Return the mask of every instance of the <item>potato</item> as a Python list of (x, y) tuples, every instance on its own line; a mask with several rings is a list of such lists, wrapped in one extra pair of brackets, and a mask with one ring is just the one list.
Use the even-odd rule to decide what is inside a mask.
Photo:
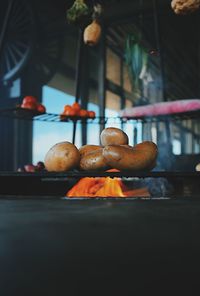
[(102, 131), (100, 136), (101, 142), (103, 146), (112, 145), (128, 145), (128, 141), (129, 142), (127, 134), (120, 129), (112, 127), (108, 127), (110, 128), (106, 128)]
[(83, 170), (106, 170), (108, 167), (102, 153), (103, 152), (103, 148), (100, 148), (100, 149), (93, 151), (90, 152), (81, 157), (80, 164), (80, 169)]
[(104, 147), (103, 151), (103, 155), (106, 160), (106, 162), (110, 167), (121, 170), (131, 170), (135, 171), (148, 170), (152, 170), (156, 163), (157, 153), (158, 153), (157, 146), (156, 144), (150, 141), (146, 141), (139, 144), (138, 144), (132, 148), (116, 145), (112, 145)]
[(195, 169), (196, 171), (200, 171), (200, 163), (196, 165)]
[(96, 145), (85, 145), (81, 147), (80, 146), (79, 150), (81, 157), (88, 153), (93, 151), (98, 150), (103, 147)]
[(80, 155), (79, 151), (76, 147), (76, 146), (71, 143), (66, 141), (67, 142), (61, 142), (56, 144), (52, 147), (50, 149), (47, 153), (44, 160), (45, 168), (50, 172), (64, 172), (75, 168), (79, 166), (80, 159)]

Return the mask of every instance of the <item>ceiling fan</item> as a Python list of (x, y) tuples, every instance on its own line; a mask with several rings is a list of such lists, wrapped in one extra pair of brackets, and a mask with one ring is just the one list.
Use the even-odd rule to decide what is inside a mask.
[(41, 84), (46, 84), (52, 77), (54, 75), (62, 55), (63, 43), (63, 36), (56, 31), (56, 27), (52, 21), (52, 12), (47, 5), (46, 1), (8, 0), (1, 0), (0, 21), (0, 81), (4, 82), (13, 81), (21, 76), (22, 73), (26, 66), (31, 70), (31, 77), (36, 80)]

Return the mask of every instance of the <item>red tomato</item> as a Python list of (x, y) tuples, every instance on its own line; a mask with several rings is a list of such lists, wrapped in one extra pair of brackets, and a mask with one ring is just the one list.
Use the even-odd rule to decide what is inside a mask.
[(37, 107), (37, 111), (41, 113), (45, 113), (46, 111), (46, 109), (44, 105), (40, 104), (38, 104)]
[(36, 171), (36, 167), (32, 164), (28, 164), (24, 166), (25, 171), (28, 172), (35, 172)]
[(65, 105), (64, 107), (64, 111), (69, 110), (71, 110), (73, 108), (69, 105)]
[(72, 108), (78, 112), (80, 111), (81, 107), (79, 103), (78, 102), (74, 102), (72, 105)]
[(87, 117), (88, 115), (88, 111), (84, 109), (81, 109), (79, 112), (79, 116), (82, 117)]
[(36, 167), (36, 170), (41, 171), (45, 169), (45, 167), (44, 162), (40, 161), (36, 163), (38, 164), (34, 167)]
[(21, 109), (22, 108), (28, 109), (35, 110), (37, 109), (37, 105), (34, 103), (28, 102), (30, 103), (24, 103), (21, 105)]
[(69, 116), (76, 116), (76, 111), (71, 108), (72, 109), (68, 109), (64, 111), (64, 115)]
[(25, 103), (33, 103), (37, 104), (37, 100), (36, 97), (32, 96), (25, 96), (23, 99), (23, 103), (22, 101), (23, 105)]
[(94, 111), (88, 111), (88, 116), (91, 118), (95, 118), (96, 114)]

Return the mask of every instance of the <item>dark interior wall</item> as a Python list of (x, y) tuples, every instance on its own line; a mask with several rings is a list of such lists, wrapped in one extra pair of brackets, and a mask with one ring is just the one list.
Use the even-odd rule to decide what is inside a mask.
[[(123, 33), (134, 34), (134, 28), (135, 26), (142, 35), (141, 42), (145, 50), (149, 53), (153, 50), (154, 54), (148, 56), (149, 62), (148, 61), (149, 69), (154, 79), (154, 80), (149, 86), (149, 91), (146, 92), (151, 94), (151, 88), (154, 84), (157, 88), (156, 93), (152, 93), (152, 98), (149, 98), (151, 103), (164, 100), (169, 101), (181, 99), (185, 99), (196, 98), (200, 96), (199, 89), (199, 46), (200, 44), (199, 35), (200, 13), (193, 13), (192, 15), (178, 16), (171, 9), (163, 10), (157, 5), (157, 9), (152, 5), (149, 14), (142, 12), (127, 22), (121, 25), (117, 23), (112, 25), (119, 32), (121, 26), (123, 30)], [(160, 88), (162, 88), (163, 96), (157, 96)]]
[(196, 14), (188, 16), (178, 16), (172, 13), (168, 16), (161, 17), (160, 19), (161, 46), (164, 63), (164, 75), (166, 96), (168, 100), (196, 98), (200, 96), (199, 89), (199, 33), (200, 15)]
[[(14, 121), (11, 119), (4, 117), (0, 117), (0, 140), (1, 138), (0, 145), (0, 156), (1, 154), (0, 161), (0, 170), (6, 170), (13, 169), (14, 156), (13, 154), (14, 140), (12, 135), (14, 135)], [(1, 109), (10, 107), (8, 105), (12, 106), (13, 102), (11, 100), (6, 101), (5, 98), (8, 98), (8, 88), (6, 87), (2, 84), (0, 84), (0, 107)], [(6, 103), (8, 103), (7, 105), (6, 107)]]
[[(62, 48), (62, 36), (64, 33), (66, 19), (65, 14), (66, 5), (65, 1), (48, 1), (17, 0), (11, 1), (3, 0), (1, 4), (0, 21), (1, 28), (0, 33), (0, 80), (2, 81), (0, 87), (0, 108), (14, 108), (17, 104), (21, 103), (23, 97), (27, 95), (35, 95), (39, 102), (42, 98), (42, 85), (46, 84), (55, 74), (61, 58)], [(15, 120), (10, 118), (0, 118), (1, 123), (0, 128), (1, 141), (0, 148), (1, 155), (0, 164), (0, 170), (15, 170), (20, 166), (32, 162), (32, 121)], [(20, 82), (16, 93), (11, 95), (12, 82), (19, 78)]]

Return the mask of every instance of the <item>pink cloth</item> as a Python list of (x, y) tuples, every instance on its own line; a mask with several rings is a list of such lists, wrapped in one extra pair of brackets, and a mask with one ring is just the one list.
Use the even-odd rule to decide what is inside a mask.
[(129, 108), (122, 110), (119, 112), (119, 116), (124, 117), (138, 117), (149, 116), (164, 115), (168, 115), (176, 113), (187, 112), (189, 111), (200, 110), (200, 99), (191, 99), (189, 100), (179, 100), (171, 102), (162, 102), (149, 105), (133, 107), (134, 108)]

